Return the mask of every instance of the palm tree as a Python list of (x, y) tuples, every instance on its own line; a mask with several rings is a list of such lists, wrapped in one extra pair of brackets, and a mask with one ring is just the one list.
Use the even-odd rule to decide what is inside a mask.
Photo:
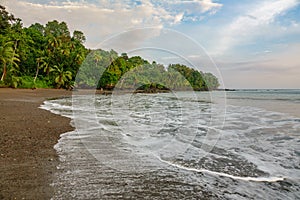
[[(36, 59), (37, 64), (36, 73), (34, 78), (34, 82), (35, 84), (39, 71), (39, 70), (42, 66), (44, 63), (44, 61), (45, 57), (40, 57)], [(43, 62), (43, 63), (41, 66), (40, 64)]]
[(51, 57), (47, 54), (47, 51), (43, 50), (41, 54), (42, 56), (37, 58), (36, 61), (37, 64), (36, 73), (34, 80), (36, 80), (37, 77), (40, 69), (44, 69), (43, 70), (46, 74), (48, 78), (49, 76), (49, 75), (52, 70), (52, 68), (50, 64)]
[(48, 50), (58, 48), (61, 44), (61, 40), (60, 39), (53, 36), (51, 36), (48, 40)]
[(47, 76), (48, 76), (51, 70), (51, 68), (49, 64), (49, 57), (47, 55), (45, 50), (40, 51), (41, 57), (36, 58), (37, 67), (36, 69), (36, 73), (34, 78), (34, 82), (35, 84), (40, 69), (44, 69), (44, 72), (47, 72)]
[(65, 86), (69, 87), (69, 85), (67, 85), (71, 79), (72, 81), (72, 72), (68, 71), (65, 71), (63, 65), (58, 65), (60, 66), (55, 65), (51, 71), (55, 74), (55, 83), (57, 84), (57, 88), (67, 87)]
[(7, 42), (0, 46), (0, 61), (3, 65), (3, 70), (1, 78), (1, 82), (2, 81), (6, 78), (7, 70), (7, 66), (8, 64), (12, 64), (12, 66), (18, 67), (18, 65), (19, 64), (15, 63), (20, 61), (18, 57), (20, 56), (14, 52), (16, 51), (12, 47), (14, 43), (12, 42)]
[(95, 50), (94, 55), (94, 57), (93, 58), (95, 62), (96, 66), (96, 70), (98, 66), (98, 62), (103, 59), (102, 58), (102, 57), (97, 50), (96, 52)]

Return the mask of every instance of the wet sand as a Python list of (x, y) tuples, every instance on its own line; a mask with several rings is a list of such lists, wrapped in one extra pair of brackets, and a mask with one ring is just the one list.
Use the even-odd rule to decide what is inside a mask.
[(53, 188), (49, 185), (52, 183), (53, 175), (56, 171), (56, 167), (58, 164), (58, 157), (53, 147), (57, 142), (61, 133), (73, 130), (69, 123), (69, 119), (53, 114), (45, 110), (38, 108), (46, 99), (67, 96), (71, 96), (72, 92), (64, 90), (44, 89), (31, 90), (20, 89), (0, 88), (0, 167), (0, 199), (50, 199), (53, 195)]

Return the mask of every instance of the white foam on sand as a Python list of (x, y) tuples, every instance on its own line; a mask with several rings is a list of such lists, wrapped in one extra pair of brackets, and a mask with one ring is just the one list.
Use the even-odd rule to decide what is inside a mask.
[(205, 169), (199, 169), (187, 167), (177, 164), (164, 160), (157, 156), (158, 159), (162, 162), (172, 166), (175, 167), (185, 170), (189, 171), (200, 172), (209, 174), (213, 175), (226, 177), (231, 178), (237, 180), (247, 181), (262, 182), (273, 182), (282, 181), (286, 178), (282, 177), (244, 177), (236, 176), (220, 172), (212, 171)]

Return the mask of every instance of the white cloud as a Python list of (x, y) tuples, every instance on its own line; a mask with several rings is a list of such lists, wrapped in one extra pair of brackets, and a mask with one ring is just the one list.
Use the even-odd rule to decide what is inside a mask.
[(295, 27), (299, 27), (299, 23), (297, 23), (297, 22), (293, 20), (294, 21), (291, 21), (292, 26)]
[(166, 4), (173, 5), (177, 5), (177, 9), (183, 11), (184, 11), (189, 14), (194, 14), (198, 15), (200, 11), (202, 13), (209, 12), (212, 14), (216, 13), (222, 6), (223, 5), (219, 3), (215, 3), (211, 0), (186, 0), (182, 1), (178, 0), (172, 1), (169, 0), (164, 2), (168, 3)]
[(184, 14), (185, 13), (179, 13), (179, 14), (175, 16), (174, 20), (174, 24), (177, 24), (181, 22), (183, 18)]
[(225, 27), (219, 30), (220, 34), (220, 38), (221, 38), (216, 47), (211, 53), (217, 55), (221, 55), (228, 50), (237, 45), (248, 42), (252, 39), (261, 34), (264, 34), (263, 30), (274, 22), (275, 18), (286, 11), (298, 5), (300, 1), (294, 0), (276, 0), (274, 1), (263, 1), (259, 4), (253, 8), (250, 8), (249, 12), (245, 13), (245, 15), (240, 16), (235, 19), (232, 23)]
[(204, 0), (200, 1), (200, 3), (202, 7), (202, 12), (206, 12), (210, 11), (213, 14), (219, 9), (222, 7), (222, 4), (218, 3), (213, 3), (212, 0)]
[(67, 22), (71, 31), (75, 30), (82, 30), (87, 37), (87, 47), (93, 47), (106, 38), (109, 38), (110, 36), (132, 28), (151, 27), (161, 27), (168, 24), (173, 25), (181, 22), (184, 13), (171, 13), (164, 9), (165, 8), (155, 6), (151, 1), (145, 0), (140, 4), (133, 4), (129, 1), (118, 1), (100, 0), (98, 4), (92, 4), (84, 1), (76, 2), (67, 1), (59, 2), (55, 1), (48, 3), (32, 3), (25, 1), (12, 0), (4, 3), (8, 10), (16, 16), (22, 19), (25, 27), (37, 22), (44, 24), (54, 19)]

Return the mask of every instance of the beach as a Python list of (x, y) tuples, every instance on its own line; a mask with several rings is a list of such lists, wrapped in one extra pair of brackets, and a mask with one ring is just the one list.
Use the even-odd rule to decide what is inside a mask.
[[(244, 91), (227, 93), (226, 122), (223, 126), (218, 126), (225, 108), (220, 104), (212, 103), (206, 99), (212, 94), (217, 101), (223, 94), (201, 92), (196, 94), (187, 92), (152, 94), (129, 94), (95, 95), (95, 91), (86, 90), (73, 92), (62, 90), (26, 90), (0, 89), (0, 109), (2, 113), (0, 129), (1, 159), (0, 199), (178, 199), (296, 199), (300, 198), (299, 187), (299, 118), (291, 112), (278, 112), (277, 108), (290, 107), (299, 108), (299, 90), (259, 91)], [(271, 104), (267, 109), (252, 105), (264, 106), (267, 102)], [(70, 119), (76, 131), (70, 126)]]
[(0, 169), (1, 173), (0, 178), (0, 199), (51, 199), (53, 190), (50, 185), (52, 181), (52, 177), (56, 170), (58, 163), (58, 155), (53, 147), (57, 142), (61, 134), (72, 130), (69, 119), (58, 115), (53, 114), (45, 110), (38, 108), (46, 99), (66, 96), (70, 96), (72, 92), (64, 90), (44, 89), (29, 90), (31, 89), (20, 89), (0, 88), (0, 135)]

